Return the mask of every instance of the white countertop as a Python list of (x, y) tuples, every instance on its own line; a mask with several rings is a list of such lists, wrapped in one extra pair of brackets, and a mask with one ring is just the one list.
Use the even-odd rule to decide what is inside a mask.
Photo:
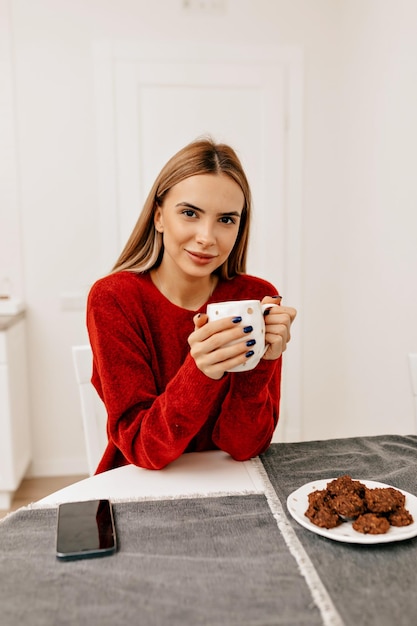
[(5, 331), (19, 321), (24, 318), (24, 313), (23, 311), (17, 314), (0, 314), (0, 331)]

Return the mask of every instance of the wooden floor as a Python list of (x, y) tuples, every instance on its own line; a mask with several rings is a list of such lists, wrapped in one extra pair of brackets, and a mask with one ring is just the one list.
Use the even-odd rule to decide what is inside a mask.
[(23, 480), (19, 488), (15, 493), (11, 508), (8, 510), (0, 510), (0, 519), (5, 517), (8, 513), (28, 504), (40, 499), (58, 490), (83, 479), (87, 478), (86, 474), (77, 476), (42, 477), (34, 478), (28, 478)]

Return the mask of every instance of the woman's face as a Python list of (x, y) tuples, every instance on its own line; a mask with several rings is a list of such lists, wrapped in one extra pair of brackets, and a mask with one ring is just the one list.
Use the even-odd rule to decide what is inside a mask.
[(165, 269), (195, 277), (207, 276), (224, 263), (232, 250), (237, 238), (244, 202), (244, 195), (240, 187), (233, 179), (223, 174), (203, 174), (189, 177), (171, 188), (164, 200), (163, 206), (157, 209), (155, 215), (155, 225), (157, 230), (163, 233), (164, 253), (162, 264)]

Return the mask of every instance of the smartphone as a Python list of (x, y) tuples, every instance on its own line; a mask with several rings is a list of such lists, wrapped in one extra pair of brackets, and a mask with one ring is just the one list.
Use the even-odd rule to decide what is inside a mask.
[(93, 558), (113, 554), (116, 550), (116, 536), (112, 506), (109, 500), (105, 499), (66, 503), (59, 505), (58, 512), (57, 526), (56, 557), (61, 560), (70, 560), (86, 558)]

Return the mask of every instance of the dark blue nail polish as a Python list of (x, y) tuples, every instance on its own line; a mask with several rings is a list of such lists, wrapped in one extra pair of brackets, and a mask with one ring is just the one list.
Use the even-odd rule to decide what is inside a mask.
[(253, 331), (253, 327), (251, 326), (247, 326), (243, 328), (243, 332), (245, 333), (249, 333)]
[(252, 356), (253, 356), (254, 352), (255, 351), (250, 350), (252, 351), (248, 351), (245, 355), (246, 358), (248, 358)]
[(269, 308), (270, 309), (265, 309), (265, 311), (263, 313), (264, 317), (268, 315), (269, 315), (271, 309)]
[(251, 339), (246, 342), (246, 346), (248, 347), (252, 346), (256, 344), (256, 340), (255, 339)]
[(241, 322), (242, 321), (242, 317), (238, 316), (232, 319), (232, 322), (236, 324)]

